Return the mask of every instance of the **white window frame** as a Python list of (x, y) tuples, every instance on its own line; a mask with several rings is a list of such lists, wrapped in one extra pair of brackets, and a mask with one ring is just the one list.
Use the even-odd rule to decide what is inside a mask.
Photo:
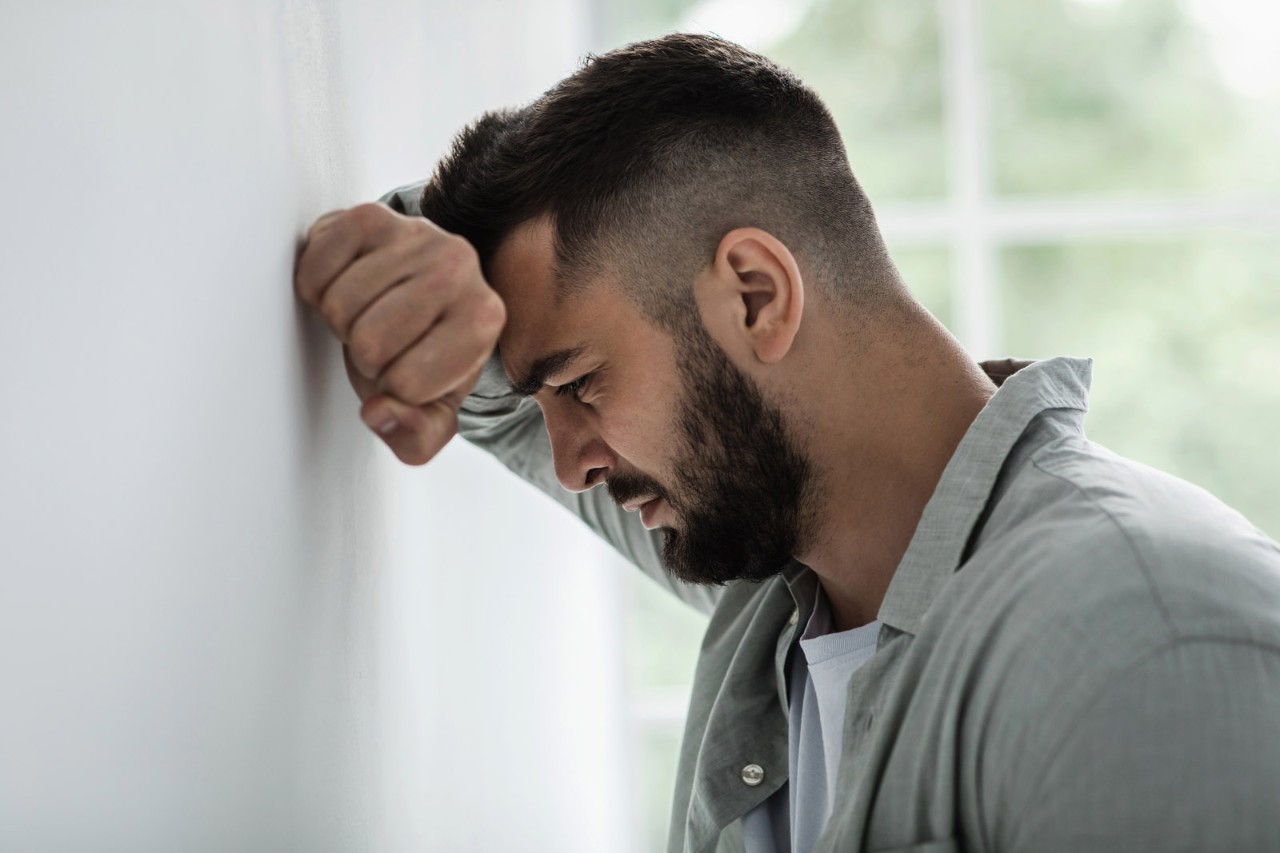
[(949, 168), (948, 197), (942, 204), (887, 204), (878, 207), (878, 217), (887, 240), (896, 247), (912, 244), (945, 245), (953, 250), (953, 331), (969, 351), (979, 358), (1001, 356), (998, 252), (1003, 248), (1020, 244), (1080, 241), (1102, 237), (1112, 241), (1127, 236), (1171, 235), (1217, 228), (1280, 227), (1280, 196), (1273, 194), (1216, 194), (1118, 199), (1081, 197), (1000, 199), (992, 187), (990, 132), (986, 96), (988, 90), (984, 49), (981, 0), (939, 0), (943, 73), (945, 142)]

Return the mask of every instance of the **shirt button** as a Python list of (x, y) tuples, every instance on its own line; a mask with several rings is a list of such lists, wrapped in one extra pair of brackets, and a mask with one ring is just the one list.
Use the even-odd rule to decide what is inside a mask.
[(793, 625), (797, 624), (798, 620), (799, 612), (798, 614), (798, 608), (792, 611), (792, 613), (789, 618), (788, 623), (789, 625)]
[(746, 785), (754, 787), (762, 783), (765, 775), (762, 767), (757, 764), (748, 764), (741, 770), (741, 778)]

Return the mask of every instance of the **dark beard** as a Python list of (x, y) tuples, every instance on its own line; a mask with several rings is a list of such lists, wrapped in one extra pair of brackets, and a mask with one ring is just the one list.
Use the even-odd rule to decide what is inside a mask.
[(686, 582), (717, 586), (733, 580), (763, 581), (783, 570), (810, 534), (810, 513), (804, 510), (811, 477), (810, 462), (789, 436), (781, 411), (767, 402), (753, 381), (737, 369), (698, 322), (676, 334), (678, 366), (686, 386), (677, 411), (679, 450), (675, 455), (674, 485), (666, 490), (644, 475), (620, 475), (609, 480), (609, 492), (619, 502), (649, 493), (664, 498), (679, 517), (680, 529), (664, 531), (663, 560), (672, 576)]

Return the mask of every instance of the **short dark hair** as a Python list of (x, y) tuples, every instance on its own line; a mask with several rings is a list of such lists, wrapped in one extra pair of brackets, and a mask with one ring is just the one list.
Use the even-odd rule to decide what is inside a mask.
[(737, 226), (757, 226), (777, 236), (793, 251), (804, 272), (846, 303), (861, 304), (891, 292), (897, 280), (869, 203), (851, 171), (836, 124), (819, 97), (788, 70), (731, 42), (710, 36), (675, 34), (587, 58), (582, 68), (526, 107), (490, 112), (460, 133), (422, 194), (422, 213), (443, 228), (466, 237), (476, 248), (486, 271), (503, 239), (523, 222), (548, 215), (554, 225), (557, 280), (569, 290), (608, 270), (620, 277), (642, 311), (668, 327), (689, 316), (692, 277), (710, 262), (723, 235)]

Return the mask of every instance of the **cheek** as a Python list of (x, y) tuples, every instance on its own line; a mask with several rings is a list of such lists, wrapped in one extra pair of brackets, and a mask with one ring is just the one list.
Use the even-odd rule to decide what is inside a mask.
[(677, 417), (668, 405), (642, 403), (609, 414), (600, 420), (601, 434), (616, 454), (643, 473), (659, 476), (671, 467), (673, 456), (679, 445), (677, 438)]

